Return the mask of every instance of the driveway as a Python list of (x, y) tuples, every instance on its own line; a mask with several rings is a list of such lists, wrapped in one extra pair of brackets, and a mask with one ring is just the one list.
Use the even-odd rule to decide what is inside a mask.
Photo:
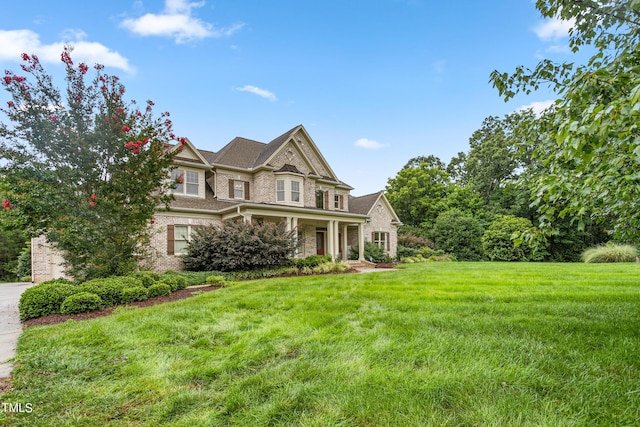
[(22, 331), (22, 325), (19, 319), (18, 304), (21, 294), (27, 289), (34, 285), (31, 283), (0, 283), (0, 379), (9, 377), (12, 369), (12, 364), (7, 360), (13, 358), (16, 348), (17, 341)]

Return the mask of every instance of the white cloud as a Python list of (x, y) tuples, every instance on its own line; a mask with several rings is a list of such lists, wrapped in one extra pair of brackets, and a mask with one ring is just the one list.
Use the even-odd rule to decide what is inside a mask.
[(384, 145), (374, 140), (369, 139), (365, 138), (361, 138), (356, 141), (355, 141), (354, 145), (361, 148), (370, 149), (379, 149), (383, 147), (384, 147)]
[(532, 103), (525, 105), (524, 105), (517, 109), (520, 111), (523, 110), (531, 109), (536, 115), (540, 115), (547, 109), (553, 105), (554, 105), (555, 101), (553, 100), (546, 100), (544, 101), (532, 102)]
[(204, 6), (204, 1), (194, 3), (184, 0), (166, 0), (163, 12), (159, 14), (148, 13), (136, 19), (130, 18), (124, 20), (120, 25), (136, 34), (143, 36), (158, 36), (173, 37), (178, 44), (210, 37), (227, 37), (231, 35), (242, 28), (245, 24), (235, 24), (230, 27), (224, 28), (216, 28), (211, 24), (201, 20), (192, 16), (192, 9)]
[(242, 91), (252, 93), (259, 96), (269, 100), (273, 102), (277, 101), (276, 95), (272, 92), (255, 86), (249, 85), (244, 86), (235, 90)]
[(33, 54), (37, 55), (42, 62), (59, 63), (61, 54), (66, 44), (73, 46), (73, 51), (71, 55), (75, 63), (84, 62), (90, 65), (97, 63), (127, 71), (133, 71), (126, 58), (118, 53), (99, 43), (86, 41), (87, 34), (80, 30), (66, 30), (63, 36), (64, 40), (49, 44), (42, 44), (38, 34), (30, 30), (0, 30), (0, 60), (19, 61), (22, 53)]
[(556, 41), (568, 37), (569, 31), (575, 24), (575, 20), (563, 20), (556, 18), (554, 18), (546, 21), (534, 28), (534, 31), (541, 40), (546, 41), (554, 40)]

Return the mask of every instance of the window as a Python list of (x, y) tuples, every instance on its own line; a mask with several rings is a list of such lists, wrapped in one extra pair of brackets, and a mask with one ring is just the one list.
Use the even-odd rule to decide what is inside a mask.
[(334, 208), (337, 209), (343, 210), (344, 208), (344, 196), (342, 195), (335, 195), (334, 198)]
[(389, 233), (387, 232), (373, 232), (372, 235), (372, 242), (383, 249), (383, 250), (388, 251), (389, 249)]
[(291, 177), (284, 177), (276, 180), (276, 201), (280, 203), (286, 203), (302, 205), (303, 201), (303, 193), (302, 180)]
[(277, 200), (279, 202), (284, 202), (285, 200), (285, 180), (277, 180), (276, 190)]
[(291, 181), (291, 201), (297, 203), (301, 202), (300, 201), (300, 182), (298, 181)]
[(250, 199), (249, 186), (249, 182), (247, 181), (229, 179), (229, 199), (235, 199), (248, 200)]
[(183, 195), (198, 196), (200, 191), (199, 178), (200, 173), (197, 171), (192, 171), (181, 169), (174, 169), (171, 173), (171, 177), (172, 181), (177, 182), (176, 186), (173, 190), (174, 194)]
[(187, 225), (167, 225), (167, 255), (180, 255), (186, 253), (186, 250), (191, 238), (191, 234), (195, 226)]
[(244, 183), (240, 181), (234, 181), (233, 187), (234, 193), (234, 198), (237, 199), (244, 199)]
[(316, 207), (319, 208), (324, 209), (325, 207), (325, 192), (321, 190), (317, 190), (316, 193)]

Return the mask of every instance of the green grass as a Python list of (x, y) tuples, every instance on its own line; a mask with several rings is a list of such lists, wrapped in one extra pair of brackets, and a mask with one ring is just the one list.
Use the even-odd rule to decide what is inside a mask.
[(334, 275), (251, 281), (167, 305), (139, 309), (125, 308), (108, 318), (27, 329), (20, 339), (12, 392), (0, 398), (4, 402), (32, 403), (33, 413), (0, 414), (0, 423), (15, 426), (136, 426), (276, 426), (625, 426), (640, 425), (640, 264), (549, 264), (433, 263), (412, 265), (400, 271), (354, 275)]

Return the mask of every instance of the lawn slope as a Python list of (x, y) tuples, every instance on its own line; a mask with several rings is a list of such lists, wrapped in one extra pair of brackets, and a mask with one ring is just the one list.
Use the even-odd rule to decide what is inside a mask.
[(119, 309), (108, 318), (27, 329), (20, 339), (12, 392), (1, 397), (2, 402), (31, 403), (32, 413), (0, 413), (0, 424), (19, 426), (107, 425), (190, 426), (236, 425), (357, 426), (455, 426), (459, 425), (512, 426), (640, 425), (640, 265), (436, 263), (410, 266), (400, 271), (251, 281), (159, 307)]

